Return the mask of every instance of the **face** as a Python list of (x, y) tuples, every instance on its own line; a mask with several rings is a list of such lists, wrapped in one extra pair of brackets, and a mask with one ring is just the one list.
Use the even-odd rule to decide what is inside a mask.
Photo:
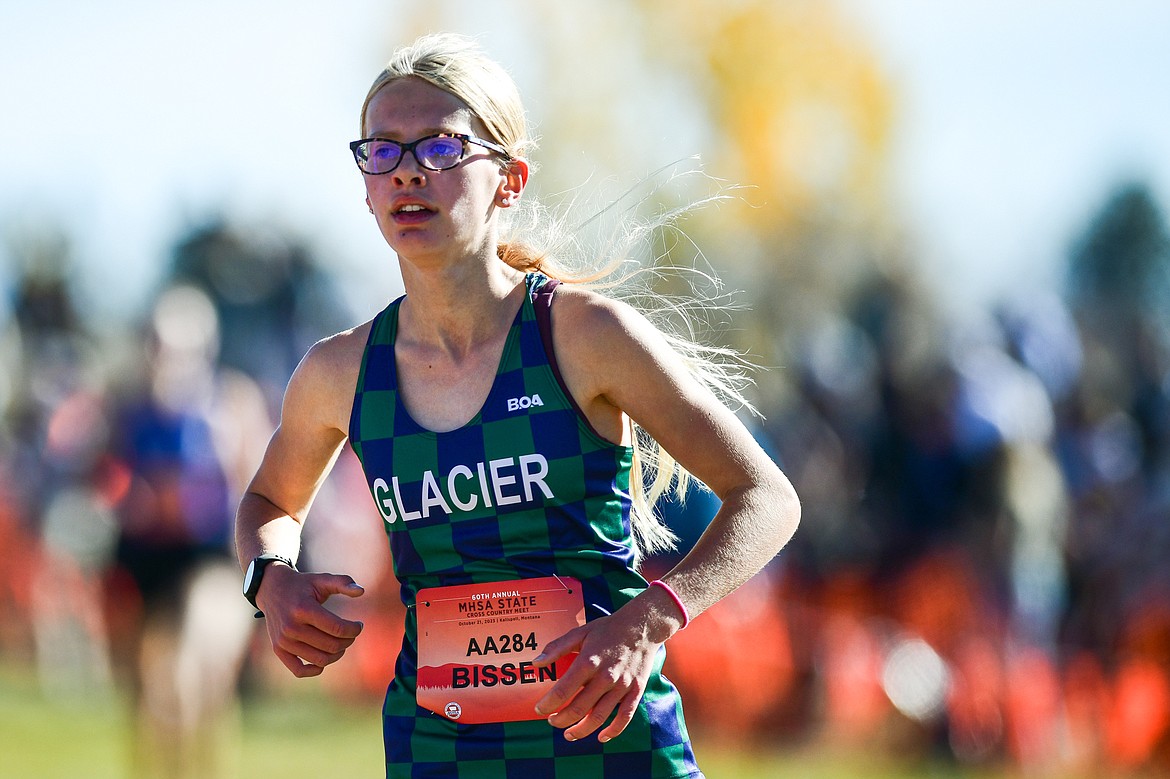
[[(523, 178), (514, 171), (501, 170), (498, 157), (483, 147), (468, 143), (466, 156), (457, 167), (437, 172), (421, 167), (411, 153), (406, 153), (395, 171), (379, 175), (364, 174), (368, 201), (385, 239), (403, 260), (420, 264), (451, 263), (474, 257), (495, 257), (498, 208), (511, 204), (523, 188)], [(486, 139), (485, 131), (467, 106), (455, 96), (415, 77), (396, 80), (379, 90), (368, 105), (364, 137), (380, 137), (405, 143), (440, 132), (463, 133)]]

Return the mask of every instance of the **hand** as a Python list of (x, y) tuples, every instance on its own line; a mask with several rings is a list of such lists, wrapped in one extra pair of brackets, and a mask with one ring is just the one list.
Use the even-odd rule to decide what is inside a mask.
[(338, 594), (350, 597), (360, 597), (365, 591), (348, 576), (316, 573), (302, 573), (280, 563), (269, 565), (257, 596), (257, 603), (264, 615), (273, 650), (280, 661), (299, 679), (320, 675), (326, 666), (339, 660), (363, 629), (362, 622), (343, 619), (325, 608), (323, 604), (331, 595)]
[(657, 653), (663, 642), (651, 637), (646, 612), (636, 606), (638, 598), (610, 616), (601, 618), (570, 631), (549, 643), (534, 661), (536, 667), (550, 667), (557, 659), (574, 652), (579, 653), (568, 669), (547, 694), (536, 705), (537, 714), (548, 715), (548, 722), (557, 728), (566, 728), (565, 738), (571, 742), (584, 737), (599, 729), (616, 709), (616, 715), (611, 723), (597, 735), (603, 743), (619, 735), (631, 721), (647, 685)]

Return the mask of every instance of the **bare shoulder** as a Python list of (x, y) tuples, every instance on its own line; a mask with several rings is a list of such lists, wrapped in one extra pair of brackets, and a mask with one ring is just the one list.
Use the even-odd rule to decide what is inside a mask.
[(321, 380), (331, 380), (338, 383), (349, 383), (351, 390), (356, 382), (369, 333), (373, 321), (367, 321), (361, 325), (335, 334), (318, 341), (309, 349), (297, 370), (309, 372), (315, 377)]
[(556, 305), (552, 308), (554, 328), (558, 343), (571, 347), (574, 353), (595, 353), (603, 355), (626, 340), (638, 340), (661, 335), (643, 314), (630, 305), (590, 290), (569, 284), (562, 284), (557, 289)]
[(350, 410), (371, 325), (369, 321), (361, 325), (320, 340), (309, 349), (296, 368), (287, 388), (282, 415), (311, 413), (322, 424), (343, 431), (347, 430)]
[(561, 373), (568, 389), (594, 428), (611, 441), (625, 440), (627, 414), (643, 425), (651, 410), (646, 406), (687, 393), (694, 382), (682, 361), (667, 339), (645, 316), (629, 305), (589, 290), (565, 284), (557, 288), (557, 303), (552, 307), (553, 343)]
[(590, 290), (563, 283), (557, 290), (557, 303), (552, 308), (554, 341), (558, 352), (568, 362), (582, 363), (581, 368), (596, 367), (611, 375), (627, 361), (643, 362), (648, 359), (653, 363), (672, 362), (677, 356), (662, 333), (640, 312), (631, 305)]

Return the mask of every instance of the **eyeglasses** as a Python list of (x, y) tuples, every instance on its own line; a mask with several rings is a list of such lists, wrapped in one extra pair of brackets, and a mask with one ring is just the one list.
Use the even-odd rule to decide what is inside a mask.
[(380, 138), (371, 138), (354, 141), (349, 144), (358, 167), (365, 174), (378, 175), (392, 172), (399, 166), (407, 151), (412, 153), (419, 166), (432, 171), (441, 171), (456, 167), (466, 156), (468, 143), (478, 145), (511, 159), (509, 153), (500, 145), (464, 134), (452, 133), (439, 133), (406, 143)]

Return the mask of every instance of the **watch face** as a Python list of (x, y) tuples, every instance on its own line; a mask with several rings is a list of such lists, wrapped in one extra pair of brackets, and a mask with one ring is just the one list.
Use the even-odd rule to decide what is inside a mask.
[(256, 567), (256, 562), (254, 559), (249, 565), (246, 572), (243, 583), (243, 592), (247, 595), (250, 591), (255, 577)]

